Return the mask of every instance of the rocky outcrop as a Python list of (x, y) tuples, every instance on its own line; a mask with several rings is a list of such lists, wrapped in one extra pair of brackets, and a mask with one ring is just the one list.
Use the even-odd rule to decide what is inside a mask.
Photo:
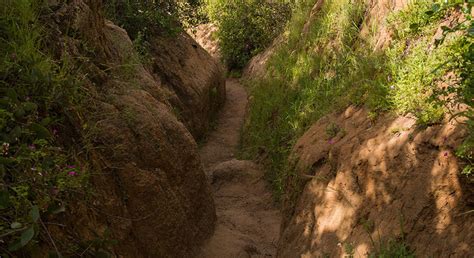
[(186, 33), (183, 32), (174, 37), (155, 37), (152, 41), (151, 47), (152, 51), (153, 61), (152, 65), (154, 74), (160, 81), (163, 86), (174, 92), (177, 97), (170, 100), (178, 117), (186, 126), (193, 135), (198, 139), (202, 137), (208, 132), (210, 122), (225, 99), (225, 79), (224, 72), (219, 63), (215, 60), (195, 41)]
[[(208, 182), (205, 177), (193, 135), (198, 137), (207, 131), (210, 118), (224, 100), (223, 75), (211, 58), (189, 37), (182, 35), (172, 38), (155, 37), (153, 50), (154, 60), (153, 75), (141, 65), (126, 31), (105, 20), (101, 13), (101, 0), (82, 0), (54, 7), (58, 10), (52, 20), (56, 24), (62, 55), (76, 56), (84, 74), (82, 81), (87, 92), (88, 116), (76, 126), (88, 127), (87, 136), (93, 146), (88, 155), (93, 201), (89, 202), (78, 201), (75, 208), (67, 213), (64, 218), (75, 232), (77, 241), (86, 242), (107, 235), (107, 239), (114, 239), (118, 244), (110, 247), (110, 252), (122, 257), (190, 257), (195, 256), (202, 242), (211, 235), (216, 220), (215, 209)], [(67, 30), (73, 28), (75, 37), (68, 37)], [(51, 232), (59, 232), (55, 225), (48, 226)], [(180, 109), (181, 116), (176, 116), (176, 109)]]
[(286, 210), (279, 247), (279, 257), (341, 257), (353, 248), (355, 257), (365, 257), (368, 252), (381, 251), (382, 247), (388, 248), (389, 243), (404, 242), (420, 257), (432, 256), (439, 257), (468, 257), (474, 255), (471, 244), (474, 239), (473, 227), (474, 218), (465, 214), (472, 209), (468, 202), (469, 198), (461, 184), (460, 164), (454, 154), (456, 147), (461, 143), (465, 133), (453, 122), (433, 126), (425, 130), (418, 130), (413, 118), (386, 115), (375, 122), (369, 119), (366, 110), (350, 107), (345, 112), (326, 116), (313, 125), (299, 140), (293, 149), (291, 158), (296, 173), (288, 183), (290, 193), (299, 192), (298, 181), (305, 187), (293, 208), (288, 201), (284, 206)]

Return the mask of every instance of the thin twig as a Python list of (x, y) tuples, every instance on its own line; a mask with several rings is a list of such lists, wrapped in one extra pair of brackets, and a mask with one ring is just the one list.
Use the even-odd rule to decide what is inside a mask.
[(46, 232), (59, 258), (63, 257), (62, 256), (59, 251), (54, 240), (53, 239), (49, 231), (45, 225), (41, 218), (39, 220), (41, 224)]
[(89, 250), (92, 245), (92, 243), (90, 243), (88, 247), (80, 254), (80, 258), (81, 257)]
[(56, 223), (46, 222), (45, 225), (53, 225), (62, 227), (66, 227), (66, 225), (58, 223)]
[(462, 216), (467, 214), (474, 213), (474, 210), (469, 210), (471, 211), (464, 212), (457, 215), (456, 214), (456, 218), (458, 216)]

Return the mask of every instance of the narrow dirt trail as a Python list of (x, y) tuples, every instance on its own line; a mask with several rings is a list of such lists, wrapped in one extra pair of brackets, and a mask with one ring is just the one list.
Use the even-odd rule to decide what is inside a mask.
[(243, 87), (235, 79), (228, 79), (227, 84), (227, 101), (217, 120), (217, 129), (210, 134), (207, 143), (200, 149), (200, 155), (212, 185), (218, 219), (215, 233), (203, 248), (199, 257), (205, 258), (238, 257), (275, 257), (281, 217), (278, 209), (273, 204), (272, 197), (263, 177), (263, 170), (257, 165), (250, 161), (241, 161), (234, 158), (239, 144), (240, 132), (244, 119), (247, 102), (247, 95)]

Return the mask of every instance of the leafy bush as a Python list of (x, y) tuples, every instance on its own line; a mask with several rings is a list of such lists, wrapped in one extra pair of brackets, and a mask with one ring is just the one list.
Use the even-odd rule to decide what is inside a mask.
[(208, 0), (208, 10), (210, 18), (219, 27), (218, 36), (221, 50), (224, 60), (230, 69), (239, 69), (244, 67), (251, 57), (263, 50), (281, 33), (284, 26), (290, 15), (291, 11), (290, 4), (284, 2), (280, 2), (261, 0), (247, 0), (243, 1), (221, 0)]
[[(465, 175), (473, 182), (474, 164), (474, 64), (474, 23), (472, 14), (474, 2), (469, 1), (465, 3), (460, 2), (436, 4), (426, 13), (430, 16), (436, 16), (447, 11), (458, 10), (463, 14), (463, 20), (452, 27), (442, 27), (443, 31), (443, 36), (436, 41), (436, 45), (441, 45), (454, 36), (457, 38), (450, 46), (451, 56), (436, 70), (443, 69), (448, 69), (456, 74), (457, 80), (445, 81), (446, 86), (435, 90), (431, 101), (440, 106), (444, 106), (452, 112), (453, 118), (462, 117), (466, 118), (466, 123), (469, 133), (463, 144), (458, 149), (456, 153), (458, 157), (465, 160), (467, 163), (462, 173)], [(459, 33), (463, 37), (456, 37)]]
[(158, 35), (174, 36), (185, 28), (192, 27), (207, 20), (207, 16), (204, 11), (204, 5), (202, 5), (201, 0), (160, 0), (154, 1), (140, 0), (136, 1), (126, 0), (110, 0), (105, 3), (106, 15), (116, 24), (124, 28), (134, 43), (134, 47), (138, 54), (139, 60), (129, 60), (133, 62), (139, 61), (146, 65), (151, 62), (150, 49), (150, 43), (151, 37)]
[(134, 40), (141, 36), (147, 39), (149, 36), (159, 32), (159, 30), (168, 32), (172, 32), (178, 28), (177, 20), (171, 14), (177, 13), (176, 8), (175, 1), (171, 0), (148, 1), (144, 0), (135, 1), (125, 0), (111, 0), (106, 2), (106, 12), (109, 18), (114, 22), (125, 29), (128, 33), (130, 37)]
[(45, 221), (64, 211), (67, 200), (73, 195), (82, 190), (87, 180), (85, 169), (63, 148), (60, 140), (66, 133), (66, 125), (65, 113), (71, 112), (77, 97), (78, 86), (66, 62), (56, 62), (43, 52), (42, 45), (44, 36), (44, 30), (38, 21), (38, 15), (44, 2), (33, 0), (4, 0), (0, 6), (0, 211), (2, 215), (0, 222), (0, 256), (7, 257), (21, 249), (23, 253), (33, 250), (38, 238), (46, 232)]
[(182, 30), (182, 26), (188, 27), (193, 26), (206, 19), (202, 9), (201, 0), (159, 0), (155, 1), (139, 0), (135, 1), (127, 0), (110, 0), (106, 2), (106, 13), (109, 18), (117, 24), (123, 27), (128, 33), (132, 40), (142, 37), (147, 41), (149, 36), (161, 33), (174, 34)]

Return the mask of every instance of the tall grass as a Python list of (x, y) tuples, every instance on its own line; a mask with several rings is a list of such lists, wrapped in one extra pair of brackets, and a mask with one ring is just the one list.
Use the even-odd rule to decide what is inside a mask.
[[(286, 160), (291, 148), (299, 136), (315, 121), (332, 110), (345, 106), (351, 102), (358, 104), (368, 102), (376, 110), (384, 109), (388, 103), (371, 100), (375, 99), (384, 99), (387, 93), (383, 73), (385, 57), (381, 54), (368, 52), (364, 49), (356, 47), (359, 31), (359, 25), (362, 21), (365, 9), (365, 4), (361, 0), (350, 4), (343, 0), (327, 1), (308, 31), (302, 31), (312, 5), (308, 0), (294, 11), (292, 20), (288, 26), (286, 43), (278, 49), (269, 62), (268, 67), (268, 75), (263, 79), (249, 83), (252, 97), (248, 122), (245, 128), (243, 140), (244, 156), (251, 158), (263, 154), (268, 162), (268, 177), (273, 183), (277, 197), (282, 194), (287, 168)], [(368, 90), (373, 93), (367, 97)]]
[(438, 122), (444, 114), (445, 110), (429, 100), (437, 80), (446, 74), (447, 69), (437, 69), (450, 53), (450, 46), (456, 39), (449, 40), (437, 47), (432, 44), (438, 23), (443, 14), (433, 17), (425, 14), (434, 1), (413, 1), (408, 8), (392, 15), (388, 21), (391, 25), (395, 36), (391, 45), (387, 49), (376, 50), (372, 44), (374, 33), (361, 39), (360, 29), (364, 21), (367, 8), (366, 1), (355, 1), (341, 0), (327, 1), (309, 26), (305, 25), (308, 21), (310, 11), (316, 1), (301, 1), (294, 12), (285, 32), (285, 42), (278, 47), (268, 63), (266, 76), (247, 83), (250, 90), (251, 99), (249, 117), (243, 132), (243, 157), (248, 158), (258, 157), (264, 160), (267, 167), (267, 177), (272, 182), (277, 199), (283, 193), (286, 179), (292, 172), (287, 163), (289, 152), (296, 141), (316, 120), (333, 111), (341, 110), (351, 104), (367, 107), (375, 118), (378, 113), (389, 111), (401, 114), (412, 113), (416, 115), (420, 125), (427, 125)]

